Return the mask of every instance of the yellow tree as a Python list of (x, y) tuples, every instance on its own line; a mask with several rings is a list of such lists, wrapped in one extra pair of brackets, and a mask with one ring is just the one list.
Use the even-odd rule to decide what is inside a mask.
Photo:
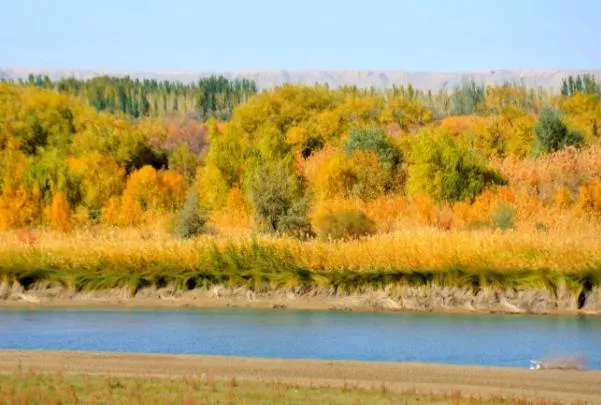
[(72, 177), (79, 180), (83, 204), (91, 210), (96, 211), (105, 205), (111, 197), (120, 195), (124, 186), (124, 178), (125, 172), (112, 157), (101, 154), (97, 152), (92, 152), (80, 158), (73, 158), (69, 159), (69, 167)]
[(421, 127), (428, 124), (432, 121), (432, 112), (423, 105), (420, 101), (407, 99), (400, 97), (396, 97), (387, 101), (386, 105), (381, 113), (380, 120), (383, 124), (389, 124), (393, 123), (398, 125), (403, 132), (414, 132)]
[(347, 121), (362, 124), (367, 124), (377, 122), (382, 113), (385, 103), (384, 98), (381, 96), (366, 95), (362, 96), (351, 94), (347, 98), (343, 104), (338, 109), (340, 115)]
[(197, 175), (196, 187), (199, 194), (200, 205), (205, 208), (214, 209), (223, 207), (227, 204), (228, 185), (219, 169), (213, 165), (206, 165), (208, 166), (199, 168)]
[(0, 229), (5, 230), (21, 227), (38, 223), (41, 217), (41, 204), (39, 192), (28, 192), (23, 184), (13, 187), (4, 188), (2, 195), (0, 195)]
[(58, 191), (53, 197), (52, 202), (50, 208), (50, 224), (53, 229), (64, 232), (70, 228), (70, 211), (69, 204), (64, 193)]
[(127, 180), (124, 196), (129, 198), (132, 200), (137, 202), (143, 211), (154, 208), (159, 207), (161, 202), (159, 179), (157, 171), (151, 166), (144, 166), (130, 175)]
[(592, 143), (601, 136), (601, 100), (597, 94), (578, 92), (573, 95), (562, 100), (561, 107), (566, 116), (565, 117), (568, 126), (583, 132), (588, 143)]
[[(357, 180), (344, 153), (339, 151), (331, 151), (327, 151), (312, 158), (318, 166), (312, 175), (310, 175), (309, 180), (312, 184), (318, 199), (326, 199), (338, 197), (349, 197), (353, 185)], [(325, 159), (320, 159), (322, 154)]]
[(173, 171), (163, 171), (158, 174), (159, 185), (160, 207), (156, 207), (170, 210), (174, 210), (180, 208), (186, 199), (187, 187), (184, 175)]

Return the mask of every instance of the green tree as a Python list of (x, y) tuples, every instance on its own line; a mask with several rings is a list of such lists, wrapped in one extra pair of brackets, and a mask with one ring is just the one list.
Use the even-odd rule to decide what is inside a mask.
[(302, 179), (296, 175), (287, 162), (283, 161), (262, 162), (255, 168), (250, 176), (248, 190), (256, 221), (264, 231), (288, 234), (299, 237), (303, 237), (311, 233), (311, 228), (307, 216), (309, 199), (305, 192)]
[(426, 132), (421, 134), (411, 147), (411, 164), (408, 169), (409, 173), (408, 187), (411, 194), (417, 195), (425, 194), (437, 201), (459, 201), (476, 197), (489, 184), (500, 184), (504, 182), (499, 174), (485, 166), (479, 157), (470, 149), (460, 147), (447, 133), (430, 133)]
[(186, 200), (182, 209), (175, 217), (173, 225), (173, 233), (177, 236), (183, 238), (191, 238), (203, 232), (207, 221), (207, 217), (201, 209), (199, 205), (199, 201), (198, 192), (194, 186), (188, 192)]
[(147, 135), (132, 127), (131, 131), (116, 132), (110, 136), (109, 146), (118, 163), (125, 167), (127, 173), (130, 173), (144, 166), (149, 165), (157, 169), (162, 168), (167, 166), (167, 158), (165, 152), (157, 149), (150, 144)]
[(535, 138), (534, 150), (536, 154), (544, 154), (554, 152), (562, 149), (568, 146), (574, 146), (578, 147), (582, 145), (584, 137), (579, 131), (570, 131), (562, 120), (558, 112), (554, 109), (546, 108), (540, 112), (538, 120), (534, 128)]
[(111, 197), (119, 195), (123, 191), (124, 185), (124, 178), (125, 172), (112, 157), (101, 154), (97, 152), (92, 152), (79, 159), (70, 159), (69, 163), (69, 175), (79, 186), (81, 197), (81, 203), (89, 210), (90, 216), (94, 220), (98, 219), (101, 209), (108, 201)]
[(184, 142), (175, 147), (171, 152), (168, 159), (169, 169), (182, 173), (185, 177), (188, 183), (192, 182), (196, 173), (198, 165), (198, 157), (190, 151), (188, 144)]
[(19, 132), (22, 144), (22, 148), (26, 153), (31, 154), (35, 153), (38, 149), (47, 145), (48, 141), (48, 133), (43, 127), (38, 117), (32, 115), (27, 117), (25, 126), (22, 131)]
[(374, 125), (371, 125), (363, 128), (359, 127), (353, 127), (350, 131), (349, 136), (344, 145), (345, 153), (350, 157), (355, 151), (359, 150), (368, 152), (370, 151), (375, 153), (382, 164), (390, 168), (394, 168), (401, 164), (402, 160), (402, 152), (392, 143), (390, 138), (385, 134), (382, 128)]
[(66, 159), (64, 152), (56, 149), (42, 150), (32, 159), (25, 176), (25, 182), (30, 190), (35, 189), (39, 190), (43, 199), (49, 202), (55, 194), (59, 192), (64, 193), (71, 206), (76, 206), (81, 200), (81, 196), (79, 184), (70, 174), (69, 166)]

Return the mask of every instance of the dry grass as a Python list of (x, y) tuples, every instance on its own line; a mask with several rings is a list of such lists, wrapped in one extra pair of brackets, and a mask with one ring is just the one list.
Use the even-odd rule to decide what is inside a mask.
[[(295, 239), (258, 236), (253, 239), (266, 246), (291, 253), (303, 267), (313, 270), (335, 271), (341, 269), (363, 270), (370, 269), (443, 269), (451, 267), (505, 269), (547, 269), (564, 272), (578, 271), (601, 263), (601, 240), (596, 229), (570, 233), (537, 230), (503, 231), (487, 229), (468, 231), (442, 231), (432, 227), (422, 227), (351, 241), (299, 241)], [(48, 231), (40, 232), (0, 232), (0, 263), (9, 256), (34, 253), (43, 255), (71, 264), (84, 263), (103, 258), (125, 261), (170, 262), (185, 263), (192, 266), (198, 263), (200, 256), (215, 247), (245, 244), (252, 240), (245, 236), (204, 236), (192, 241), (178, 240), (159, 230), (120, 229), (114, 228), (97, 228), (87, 231), (79, 231), (68, 234)]]
[(304, 243), (289, 241), (275, 241), (274, 243), (288, 247), (311, 269), (353, 269), (358, 270), (371, 268), (410, 269), (443, 269), (448, 267), (509, 269), (539, 269), (544, 268), (562, 271), (577, 271), (601, 261), (601, 241), (593, 235), (580, 235), (576, 237), (553, 237), (534, 231), (527, 233), (493, 231), (489, 230), (477, 231), (445, 232), (430, 228), (376, 236), (364, 240), (326, 243), (313, 241)]
[(234, 377), (217, 381), (208, 374), (170, 378), (116, 377), (108, 375), (64, 375), (59, 372), (48, 374), (29, 369), (9, 374), (0, 374), (0, 404), (45, 404), (49, 403), (64, 404), (156, 404), (177, 403), (189, 405), (202, 403), (255, 404), (285, 403), (296, 404), (322, 403), (335, 404), (383, 404), (398, 403), (411, 404), (418, 403), (441, 404), (537, 404), (544, 405), (552, 403), (544, 400), (530, 400), (525, 398), (468, 396), (456, 391), (445, 395), (437, 394), (417, 393), (413, 390), (399, 392), (391, 389), (383, 384), (379, 387), (361, 388), (352, 384), (345, 384), (341, 387), (320, 384), (302, 385), (277, 381), (239, 381)]
[(132, 228), (127, 229), (98, 226), (66, 233), (47, 231), (0, 232), (0, 286), (17, 281), (26, 288), (33, 285), (58, 285), (80, 291), (126, 288), (132, 296), (145, 287), (172, 287), (185, 290), (216, 285), (248, 288), (257, 292), (281, 289), (303, 292), (319, 290), (335, 294), (347, 294), (361, 291), (364, 287), (379, 289), (401, 285), (422, 285), (437, 284), (466, 287), (476, 290), (488, 285), (506, 288), (546, 288), (554, 292), (565, 286), (576, 294), (601, 284), (601, 241), (597, 227), (576, 227), (570, 232), (554, 228), (542, 230), (522, 225), (516, 229), (504, 231), (487, 227), (476, 230), (461, 230), (422, 225), (356, 240), (326, 241), (313, 239), (305, 241), (289, 238), (241, 233), (205, 235), (193, 240), (177, 240), (159, 227)]

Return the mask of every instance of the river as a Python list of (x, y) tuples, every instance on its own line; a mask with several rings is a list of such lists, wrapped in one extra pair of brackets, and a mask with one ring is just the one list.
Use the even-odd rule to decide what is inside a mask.
[(168, 310), (90, 309), (1, 309), (0, 314), (0, 349), (39, 349), (225, 355), (290, 358), (338, 359), (376, 361), (402, 361), (528, 367), (529, 360), (561, 355), (582, 355), (587, 359), (589, 368), (601, 369), (601, 319), (580, 317), (381, 313), (356, 313), (276, 310), (222, 309)]

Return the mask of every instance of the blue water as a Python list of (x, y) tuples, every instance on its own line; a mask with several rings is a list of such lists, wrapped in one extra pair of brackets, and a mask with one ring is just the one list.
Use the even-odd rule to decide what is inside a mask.
[(360, 313), (219, 309), (185, 310), (11, 310), (0, 310), (0, 349), (53, 349), (156, 353), (202, 354), (292, 358), (345, 359), (379, 361), (409, 361), (527, 367), (530, 360), (554, 355), (577, 354), (586, 356), (590, 368), (601, 369), (601, 319), (576, 317), (528, 316)]

